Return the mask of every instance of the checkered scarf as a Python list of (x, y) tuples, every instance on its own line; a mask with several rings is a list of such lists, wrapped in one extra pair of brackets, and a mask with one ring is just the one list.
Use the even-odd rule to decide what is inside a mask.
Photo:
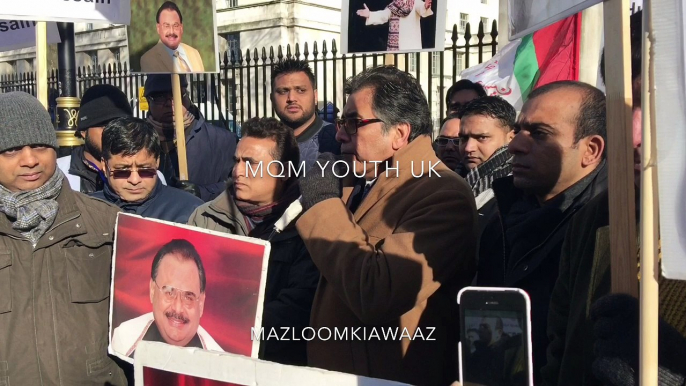
[(57, 215), (58, 209), (58, 204), (56, 199), (61, 190), (64, 176), (60, 169), (56, 168), (54, 175), (42, 186), (34, 190), (28, 191), (12, 192), (0, 184), (0, 212), (4, 213), (10, 220), (15, 220), (12, 224), (12, 228), (17, 231), (29, 240), (35, 248), (38, 241), (53, 223)]
[(501, 178), (509, 175), (512, 170), (512, 160), (513, 156), (508, 152), (508, 146), (506, 145), (498, 149), (490, 158), (480, 165), (469, 172), (465, 178), (472, 189), (474, 197), (491, 188), (492, 184), (495, 179)]
[(387, 47), (388, 51), (399, 51), (399, 18), (408, 16), (414, 8), (414, 0), (395, 0), (387, 7), (391, 12), (391, 16), (389, 20), (389, 33)]

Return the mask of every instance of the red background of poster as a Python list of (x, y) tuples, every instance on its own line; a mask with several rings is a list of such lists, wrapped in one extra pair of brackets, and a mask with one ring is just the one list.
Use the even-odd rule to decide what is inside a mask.
[(152, 261), (157, 251), (165, 244), (173, 239), (186, 239), (194, 245), (201, 257), (206, 274), (206, 297), (204, 311), (199, 323), (226, 352), (249, 356), (252, 350), (251, 327), (254, 327), (259, 295), (260, 281), (265, 246), (248, 242), (177, 227), (141, 218), (120, 214), (118, 218), (112, 324), (113, 330), (123, 322), (152, 311), (152, 307), (149, 296), (149, 284), (151, 277)]
[(203, 378), (182, 374), (175, 373), (149, 367), (143, 367), (143, 372), (144, 386), (241, 386), (241, 385)]

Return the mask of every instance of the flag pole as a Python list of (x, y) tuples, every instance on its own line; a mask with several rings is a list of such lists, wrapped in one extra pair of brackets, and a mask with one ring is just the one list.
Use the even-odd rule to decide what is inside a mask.
[(604, 4), (605, 70), (607, 123), (608, 196), (609, 195), (610, 242), (611, 260), (611, 288), (613, 293), (626, 293), (638, 298), (637, 261), (634, 172), (631, 108), (632, 104), (630, 51), (629, 0), (606, 0)]
[(183, 113), (183, 105), (180, 82), (180, 75), (177, 73), (172, 73), (172, 88), (174, 112), (174, 124), (175, 128), (179, 170), (179, 180), (188, 180), (188, 174), (187, 157), (185, 139), (185, 131)]
[(47, 23), (44, 21), (37, 22), (35, 27), (36, 35), (36, 83), (37, 99), (43, 104), (44, 108), (48, 109), (48, 82), (47, 59)]
[(642, 56), (642, 131), (641, 190), (641, 218), (640, 227), (641, 247), (640, 316), (640, 359), (639, 370), (641, 386), (657, 386), (658, 376), (659, 287), (658, 280), (660, 273), (658, 256), (659, 240), (659, 214), (657, 189), (656, 144), (654, 91), (655, 87), (653, 65), (653, 61), (650, 54), (651, 50), (652, 29), (651, 2), (647, 0), (643, 7)]

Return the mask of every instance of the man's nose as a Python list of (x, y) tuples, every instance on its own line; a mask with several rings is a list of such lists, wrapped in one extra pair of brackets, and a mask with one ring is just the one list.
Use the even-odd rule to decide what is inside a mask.
[(138, 171), (132, 171), (128, 179), (128, 182), (133, 185), (135, 185), (139, 184), (142, 180), (142, 179), (138, 173)]
[(529, 143), (530, 138), (528, 133), (523, 130), (516, 134), (509, 144), (508, 149), (511, 154), (524, 154), (528, 153), (529, 149)]
[(34, 149), (26, 145), (21, 151), (20, 166), (25, 167), (32, 168), (38, 165), (38, 159), (34, 153)]
[(336, 134), (335, 137), (337, 141), (341, 143), (345, 143), (349, 142), (350, 138), (350, 137), (347, 133), (343, 128), (341, 128), (336, 130)]
[(178, 313), (181, 313), (184, 309), (182, 298), (182, 294), (181, 293), (177, 293), (177, 295), (174, 299), (171, 304), (172, 309)]
[(457, 151), (458, 147), (458, 146), (454, 140), (449, 140), (447, 144), (446, 145), (446, 149), (454, 151)]

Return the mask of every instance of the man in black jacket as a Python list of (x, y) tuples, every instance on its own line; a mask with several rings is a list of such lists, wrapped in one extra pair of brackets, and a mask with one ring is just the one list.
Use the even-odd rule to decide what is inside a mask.
[(59, 168), (63, 171), (69, 182), (72, 189), (87, 194), (102, 190), (105, 182), (100, 169), (100, 161), (102, 157), (102, 133), (105, 126), (111, 121), (117, 118), (133, 116), (132, 110), (126, 95), (116, 87), (108, 84), (94, 85), (86, 90), (81, 100), (77, 129), (75, 136), (84, 140), (86, 145), (73, 149), (70, 156), (61, 157), (57, 160)]
[(92, 196), (105, 200), (118, 206), (125, 212), (153, 218), (185, 224), (193, 210), (203, 204), (202, 200), (187, 192), (166, 186), (159, 182), (157, 172), (159, 166), (161, 149), (158, 135), (149, 123), (137, 118), (121, 118), (111, 122), (106, 126), (102, 136), (102, 155), (101, 168), (108, 179), (102, 191), (93, 193)]
[[(292, 131), (274, 118), (253, 118), (242, 125), (243, 135), (236, 151), (232, 182), (218, 198), (198, 208), (190, 218), (189, 224), (211, 230), (260, 238), (271, 242), (262, 324), (266, 338), (272, 330), (279, 336), (285, 334), (300, 340), (280, 340), (272, 338), (261, 342), (259, 357), (266, 360), (293, 365), (307, 365), (306, 341), (302, 339), (303, 329), (309, 326), (311, 309), (319, 278), (319, 273), (294, 225), (294, 220), (280, 233), (274, 232), (274, 225), (284, 212), (301, 195), (296, 175), (279, 177), (281, 164), (288, 170), (288, 164), (298, 165), (299, 161), (299, 149)], [(250, 163), (251, 170), (262, 170), (255, 174), (249, 171), (246, 163)]]
[(162, 153), (160, 159), (160, 169), (169, 185), (192, 192), (199, 192), (199, 197), (205, 202), (210, 201), (222, 193), (233, 166), (232, 156), (236, 148), (236, 134), (215, 126), (206, 121), (197, 107), (193, 105), (186, 90), (188, 83), (184, 75), (180, 76), (182, 92), (183, 126), (184, 124), (188, 167), (188, 181), (179, 181), (179, 168), (174, 125), (174, 118), (171, 82), (171, 75), (167, 74), (148, 75), (145, 84), (145, 96), (149, 103), (150, 111), (146, 120), (153, 126), (159, 135), (162, 148)]
[(562, 242), (571, 217), (593, 197), (606, 189), (606, 172), (604, 154), (606, 133), (605, 118), (605, 96), (601, 91), (584, 83), (569, 81), (549, 83), (533, 91), (523, 108), (515, 128), (516, 135), (509, 144), (509, 150), (513, 155), (512, 176), (494, 180), (493, 187), (499, 212), (485, 228), (480, 241), (480, 255), (477, 282), (479, 286), (504, 286), (524, 289), (531, 297), (534, 376), (537, 381), (540, 368), (545, 364), (547, 342), (546, 325), (550, 296), (557, 277)]

